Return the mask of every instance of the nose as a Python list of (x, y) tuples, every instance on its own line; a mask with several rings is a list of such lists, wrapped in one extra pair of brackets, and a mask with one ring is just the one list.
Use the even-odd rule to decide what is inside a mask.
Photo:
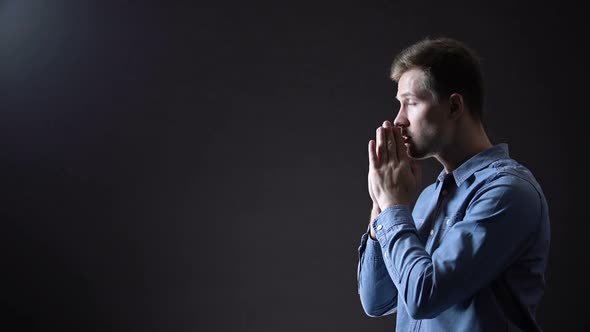
[(409, 122), (407, 118), (405, 110), (402, 105), (396, 117), (393, 122), (394, 126), (399, 127), (407, 127), (409, 126)]

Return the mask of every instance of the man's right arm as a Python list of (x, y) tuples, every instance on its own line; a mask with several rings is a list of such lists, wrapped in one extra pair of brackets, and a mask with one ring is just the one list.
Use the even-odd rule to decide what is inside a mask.
[(382, 316), (394, 313), (397, 306), (397, 290), (391, 279), (383, 261), (380, 243), (372, 238), (376, 238), (374, 230), (372, 226), (374, 219), (378, 216), (381, 211), (378, 206), (374, 206), (371, 212), (369, 230), (362, 236), (359, 248), (358, 281), (358, 290), (363, 308), (367, 316), (376, 317)]

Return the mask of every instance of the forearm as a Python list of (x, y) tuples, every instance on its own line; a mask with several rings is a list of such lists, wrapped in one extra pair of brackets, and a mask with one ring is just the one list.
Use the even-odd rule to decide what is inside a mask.
[(365, 312), (369, 316), (376, 317), (386, 315), (392, 313), (397, 306), (397, 290), (385, 266), (379, 245), (376, 241), (369, 239), (367, 235), (364, 235), (364, 247), (359, 258), (358, 289), (362, 306)]

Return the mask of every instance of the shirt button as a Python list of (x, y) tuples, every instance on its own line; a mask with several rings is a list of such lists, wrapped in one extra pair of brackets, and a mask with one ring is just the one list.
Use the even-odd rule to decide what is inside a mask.
[(388, 255), (387, 256), (387, 252), (386, 253), (385, 251), (384, 256), (386, 259)]
[(381, 230), (383, 226), (380, 224), (379, 224), (376, 229), (379, 230)]
[(446, 225), (449, 225), (450, 223), (450, 219), (448, 218), (446, 218)]
[(434, 233), (434, 229), (431, 229), (430, 233), (431, 237)]

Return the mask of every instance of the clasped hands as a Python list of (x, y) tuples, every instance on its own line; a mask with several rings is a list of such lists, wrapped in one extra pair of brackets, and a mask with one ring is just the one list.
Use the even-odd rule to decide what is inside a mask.
[(372, 200), (374, 209), (378, 206), (379, 212), (394, 205), (410, 205), (416, 194), (420, 183), (420, 177), (415, 160), (408, 156), (400, 130), (392, 126), (391, 122), (386, 120), (381, 127), (377, 128), (376, 133), (376, 141), (370, 140), (368, 145), (369, 159), (368, 186), (369, 193)]

